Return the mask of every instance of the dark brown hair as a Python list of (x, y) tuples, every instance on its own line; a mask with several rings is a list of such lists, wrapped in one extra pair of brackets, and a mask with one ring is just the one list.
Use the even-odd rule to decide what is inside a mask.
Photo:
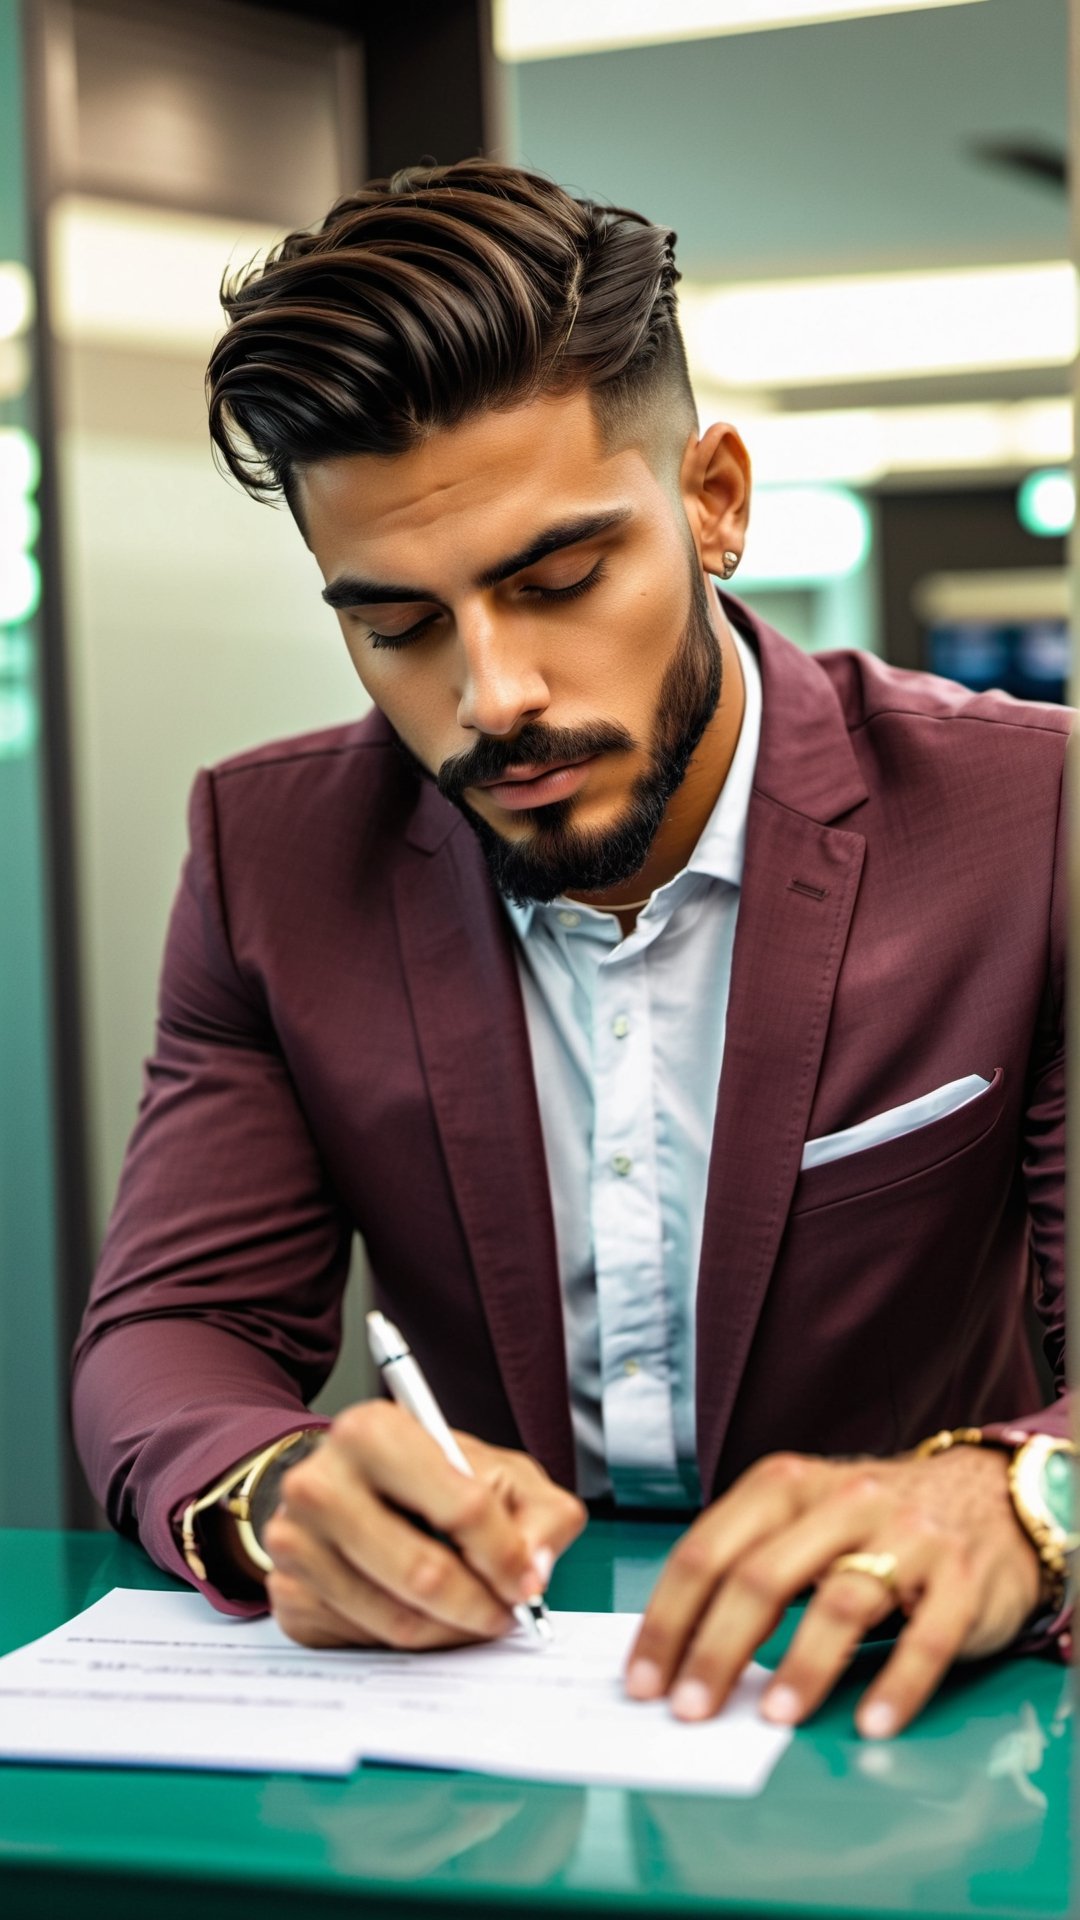
[(335, 454), (404, 452), (434, 429), (451, 426), (482, 410), (517, 404), (546, 393), (589, 387), (604, 436), (633, 438), (651, 411), (682, 448), (695, 419), (683, 347), (675, 316), (674, 234), (633, 212), (575, 199), (542, 175), (476, 159), (445, 167), (416, 167), (371, 183), (338, 203), (318, 229), (290, 234), (267, 258), (224, 282), (221, 297), (230, 322), (206, 373), (211, 437), (230, 471), (258, 498), (291, 493), (294, 469)]

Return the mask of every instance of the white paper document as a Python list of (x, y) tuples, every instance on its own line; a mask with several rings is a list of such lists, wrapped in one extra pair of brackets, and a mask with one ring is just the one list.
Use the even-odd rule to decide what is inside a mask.
[(349, 1773), (357, 1761), (355, 1726), (343, 1688), (322, 1684), (306, 1667), (311, 1655), (290, 1643), (271, 1620), (237, 1621), (215, 1612), (200, 1595), (117, 1588), (52, 1633), (0, 1659), (0, 1759), (244, 1770)]
[(666, 1703), (632, 1703), (623, 1692), (622, 1673), (639, 1615), (553, 1612), (554, 1641), (540, 1650), (517, 1632), (498, 1642), (439, 1654), (304, 1649), (289, 1641), (272, 1620), (235, 1621), (217, 1613), (197, 1594), (116, 1589), (61, 1628), (0, 1660), (0, 1759), (274, 1771), (348, 1773), (362, 1759), (571, 1782), (742, 1794), (760, 1791), (792, 1735), (761, 1720), (756, 1709), (769, 1675), (757, 1664), (748, 1668), (725, 1711), (711, 1722), (677, 1723)]

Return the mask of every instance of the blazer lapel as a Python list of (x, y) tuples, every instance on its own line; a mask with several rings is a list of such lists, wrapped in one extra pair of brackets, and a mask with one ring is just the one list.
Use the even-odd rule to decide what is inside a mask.
[(563, 1484), (574, 1485), (575, 1466), (553, 1222), (529, 1043), (513, 951), (513, 936), (467, 828), (432, 789), (424, 789), (394, 882), (395, 906), (407, 985), (432, 1104), (501, 1375), (524, 1446)]
[(866, 794), (836, 696), (823, 672), (735, 604), (733, 610), (758, 647), (763, 677), (762, 737), (750, 810), (704, 1226), (697, 1311), (697, 1412), (699, 1469), (706, 1500), (715, 1485), (724, 1439), (784, 1228), (796, 1179), (866, 847), (861, 834), (825, 823), (859, 805)]

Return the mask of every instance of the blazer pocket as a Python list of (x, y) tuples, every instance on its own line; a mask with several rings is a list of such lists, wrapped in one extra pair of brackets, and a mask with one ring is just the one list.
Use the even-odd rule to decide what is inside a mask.
[(929, 1093), (878, 1114), (852, 1127), (805, 1142), (800, 1170), (805, 1171), (880, 1144), (888, 1143), (948, 1115), (987, 1091), (991, 1084), (979, 1075), (973, 1074), (951, 1082)]
[(984, 1090), (950, 1111), (907, 1132), (802, 1170), (795, 1191), (791, 1212), (801, 1212), (865, 1194), (919, 1174), (968, 1149), (993, 1130), (1005, 1106), (1004, 1070), (998, 1067)]

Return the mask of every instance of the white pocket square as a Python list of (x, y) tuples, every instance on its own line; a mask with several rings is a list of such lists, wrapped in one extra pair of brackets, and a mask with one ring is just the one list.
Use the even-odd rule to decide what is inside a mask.
[(951, 1082), (927, 1094), (882, 1113), (852, 1127), (805, 1142), (800, 1168), (805, 1171), (897, 1138), (955, 1111), (977, 1098), (989, 1088), (991, 1082), (975, 1073)]

